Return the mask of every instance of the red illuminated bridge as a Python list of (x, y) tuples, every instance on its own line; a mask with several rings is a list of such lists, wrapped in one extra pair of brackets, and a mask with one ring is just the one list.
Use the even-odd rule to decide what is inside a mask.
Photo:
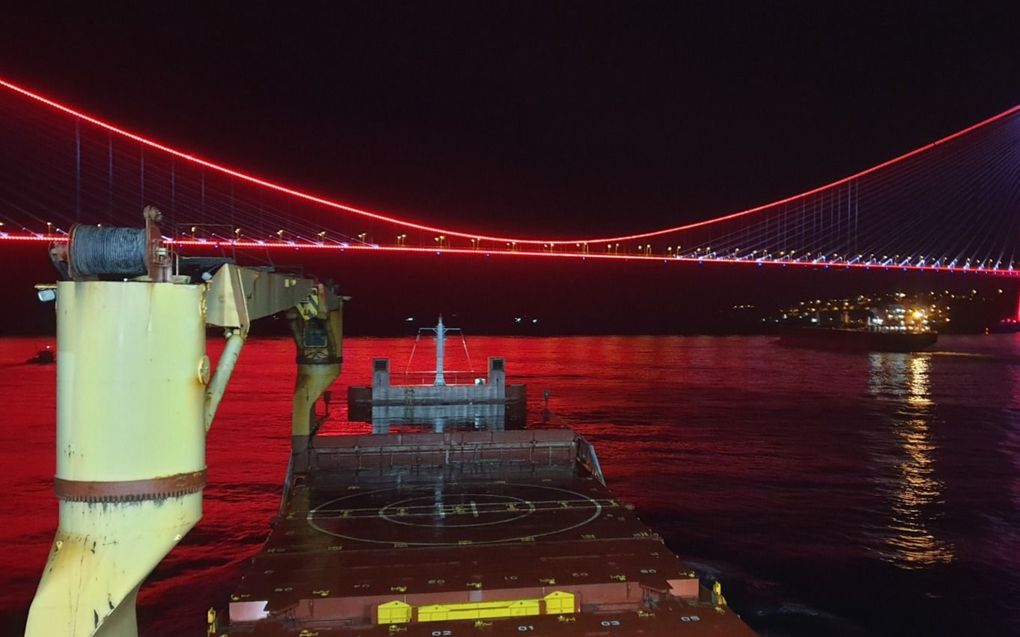
[(472, 254), (561, 259), (641, 260), (673, 262), (929, 271), (1016, 276), (1020, 227), (1020, 105), (927, 145), (834, 182), (774, 202), (693, 223), (618, 236), (518, 237), (492, 235), (481, 228), (445, 228), (351, 205), (242, 171), (139, 135), (0, 78), (0, 139), (5, 150), (0, 178), (0, 243), (64, 241), (73, 223), (137, 226), (142, 205), (154, 204), (166, 213), (168, 239), (182, 251), (275, 250), (334, 252), (356, 251)]

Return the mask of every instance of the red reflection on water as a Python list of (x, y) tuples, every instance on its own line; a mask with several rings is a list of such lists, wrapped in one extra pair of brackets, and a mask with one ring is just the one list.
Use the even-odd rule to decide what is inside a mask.
[[(791, 601), (806, 607), (814, 621), (848, 621), (879, 634), (911, 622), (935, 636), (964, 625), (982, 625), (991, 633), (1011, 634), (1009, 603), (1020, 596), (1013, 574), (1020, 566), (1015, 526), (1020, 520), (1020, 437), (1016, 419), (1020, 337), (943, 338), (939, 352), (926, 355), (923, 385), (890, 370), (911, 369), (912, 354), (844, 355), (778, 348), (767, 338), (656, 337), (472, 338), (470, 354), (477, 368), (490, 356), (505, 356), (509, 380), (529, 384), (532, 421), (541, 420), (542, 390), (552, 390), (551, 407), (595, 444), (611, 488), (702, 572), (721, 572), (732, 605), (755, 610), (748, 618), (761, 629), (771, 617), (789, 617)], [(293, 353), (290, 341), (254, 339), (245, 349), (208, 440), (209, 479), (203, 520), (156, 570), (141, 592), (139, 618), (145, 636), (203, 634), (207, 606), (223, 606), (242, 565), (260, 546), (276, 511), (288, 455)], [(23, 364), (49, 342), (43, 339), (0, 339), (0, 391), (5, 409), (0, 431), (0, 466), (4, 467), (3, 520), (0, 536), (0, 634), (19, 634), (57, 523), (53, 486), (55, 367)], [(907, 571), (883, 556), (903, 520), (902, 501), (914, 466), (923, 459), (925, 480), (938, 481), (940, 495), (914, 501), (908, 514), (935, 542), (956, 548), (953, 559)], [(348, 339), (343, 377), (334, 388), (340, 421), (345, 385), (370, 383), (371, 358), (389, 356), (395, 370), (403, 370), (414, 339)], [(890, 614), (875, 611), (873, 588), (857, 586), (877, 574), (892, 584), (883, 592)], [(909, 432), (924, 418), (924, 458), (919, 460)], [(784, 634), (837, 634), (812, 623), (807, 632), (794, 626)], [(451, 368), (467, 366), (455, 347), (449, 347)], [(415, 368), (428, 369), (430, 350), (417, 353)], [(212, 338), (209, 352), (214, 359), (222, 345)]]

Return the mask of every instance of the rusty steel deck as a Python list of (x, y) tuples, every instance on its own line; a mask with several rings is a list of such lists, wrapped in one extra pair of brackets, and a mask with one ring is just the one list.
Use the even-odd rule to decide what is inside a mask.
[(569, 430), (527, 430), (500, 432), (465, 432), (326, 437), (315, 439), (308, 473), (292, 477), (272, 533), (231, 597), (228, 626), (218, 630), (223, 635), (353, 636), (578, 635), (753, 635), (719, 597), (714, 597), (665, 545), (578, 460), (582, 440)]

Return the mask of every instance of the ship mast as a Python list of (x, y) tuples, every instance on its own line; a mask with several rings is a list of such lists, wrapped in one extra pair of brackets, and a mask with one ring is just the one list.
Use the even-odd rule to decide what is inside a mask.
[(446, 329), (440, 313), (435, 330), (436, 352), (436, 370), (434, 384), (436, 386), (441, 386), (445, 385), (444, 370), (444, 354), (446, 333)]

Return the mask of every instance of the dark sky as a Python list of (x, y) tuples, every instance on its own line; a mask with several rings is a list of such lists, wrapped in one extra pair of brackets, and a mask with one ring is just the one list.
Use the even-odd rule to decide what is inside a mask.
[(286, 7), (257, 3), (208, 3), (202, 10), (97, 7), (94, 3), (6, 12), (0, 31), (0, 74), (170, 143), (348, 201), (433, 222), (525, 234), (612, 232), (647, 229), (764, 202), (831, 180), (932, 140), (1020, 102), (1020, 41), (1005, 2), (997, 5), (929, 3), (648, 3), (322, 3)]
[[(48, 8), (5, 8), (0, 26), (0, 75), (179, 148), (352, 203), (438, 225), (528, 236), (628, 233), (717, 215), (808, 189), (902, 153), (1020, 103), (1020, 40), (1015, 3), (655, 3), (535, 2), (295, 3), (297, 7), (252, 3), (208, 3), (199, 10), (164, 7), (109, 8), (92, 2)], [(487, 326), (517, 313), (561, 314), (561, 330), (672, 330), (679, 315), (743, 300), (881, 288), (877, 280), (834, 285), (830, 274), (812, 280), (709, 269), (692, 276), (647, 276), (647, 270), (601, 270), (491, 267), (491, 273), (461, 267), (478, 281), (448, 284), (446, 294), (429, 293), (429, 281), (453, 276), (452, 270), (396, 261), (352, 272), (348, 264), (334, 266), (347, 291), (371, 299), (353, 310), (352, 326), (369, 326), (380, 316), (475, 307), (505, 282), (513, 282)], [(645, 329), (629, 310), (647, 307)], [(386, 303), (377, 292), (381, 281), (393, 287)], [(942, 287), (942, 282), (917, 279), (915, 287)], [(415, 286), (399, 284), (414, 269)], [(600, 317), (597, 328), (580, 324)]]

